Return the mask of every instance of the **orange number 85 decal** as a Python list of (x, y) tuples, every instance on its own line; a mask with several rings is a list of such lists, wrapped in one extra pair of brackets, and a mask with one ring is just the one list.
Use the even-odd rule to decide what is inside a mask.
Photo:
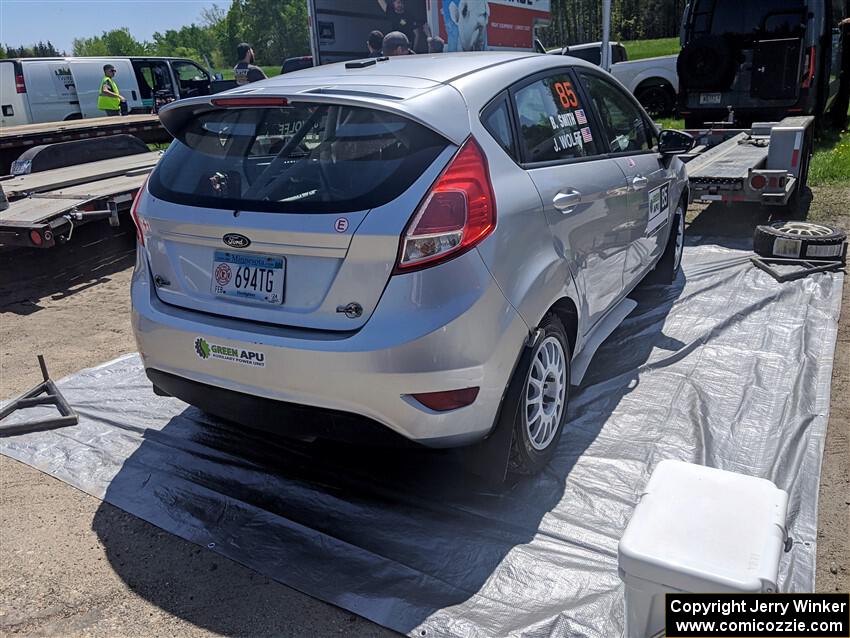
[(578, 107), (579, 102), (576, 94), (571, 83), (572, 82), (555, 82), (554, 87), (561, 103), (564, 108), (574, 108)]

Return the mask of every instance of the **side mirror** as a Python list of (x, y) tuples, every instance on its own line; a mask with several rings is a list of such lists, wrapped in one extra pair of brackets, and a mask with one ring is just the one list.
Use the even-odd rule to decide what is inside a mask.
[(660, 153), (664, 155), (675, 155), (687, 153), (693, 149), (695, 145), (695, 139), (689, 134), (682, 131), (671, 129), (662, 129), (659, 135), (659, 143), (658, 148)]

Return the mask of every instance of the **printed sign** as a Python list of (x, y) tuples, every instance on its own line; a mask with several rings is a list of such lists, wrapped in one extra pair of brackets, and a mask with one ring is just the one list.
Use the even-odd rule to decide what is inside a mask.
[(572, 109), (578, 107), (579, 103), (578, 98), (574, 90), (571, 82), (555, 82), (554, 87), (561, 105), (566, 109)]
[(49, 66), (54, 86), (55, 94), (63, 98), (74, 99), (78, 98), (75, 84), (70, 67), (66, 65), (57, 64)]
[(194, 342), (194, 348), (197, 356), (203, 360), (213, 359), (255, 367), (265, 367), (265, 354), (262, 352), (218, 344), (208, 342), (204, 337), (197, 337)]
[[(593, 138), (590, 128), (585, 126), (578, 130), (563, 131), (563, 129), (574, 129), (583, 124), (587, 124), (587, 120), (583, 110), (578, 110), (549, 116), (550, 127), (557, 133), (553, 138), (554, 149), (556, 153), (575, 147), (583, 148), (583, 144), (592, 142)], [(563, 100), (570, 101), (569, 95), (565, 91)], [(556, 87), (561, 85), (562, 83), (557, 83)], [(571, 83), (563, 83), (569, 85)]]
[(533, 49), (534, 26), (548, 24), (551, 18), (551, 0), (440, 0), (439, 23), (439, 34), (446, 42), (446, 52), (486, 50), (490, 48)]
[(661, 186), (649, 192), (648, 196), (649, 200), (647, 225), (646, 230), (646, 235), (649, 235), (663, 225), (667, 220), (669, 212), (669, 181)]

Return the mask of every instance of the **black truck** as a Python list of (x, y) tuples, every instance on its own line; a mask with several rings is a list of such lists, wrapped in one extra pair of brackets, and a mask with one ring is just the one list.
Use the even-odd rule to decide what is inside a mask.
[(777, 121), (788, 116), (813, 115), (822, 123), (826, 114), (831, 114), (836, 124), (845, 125), (850, 98), (850, 44), (846, 19), (848, 15), (847, 0), (691, 0), (685, 11), (682, 26), (682, 48), (677, 64), (679, 79), (678, 108), (686, 123), (686, 128), (698, 128), (706, 122), (729, 120), (730, 111), (735, 122), (744, 126), (756, 121)]

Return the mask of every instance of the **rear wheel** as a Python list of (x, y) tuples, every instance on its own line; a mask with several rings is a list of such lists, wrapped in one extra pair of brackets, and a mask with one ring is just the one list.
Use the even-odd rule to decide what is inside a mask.
[(685, 45), (677, 59), (677, 70), (679, 78), (683, 81), (689, 90), (722, 91), (727, 90), (731, 84), (734, 73), (734, 52), (728, 40), (722, 36), (709, 35), (701, 37)]
[(528, 368), (514, 372), (524, 377), (524, 389), (518, 400), (520, 405), (509, 406), (516, 414), (511, 448), (510, 471), (527, 475), (536, 474), (545, 467), (558, 444), (566, 417), (570, 386), (570, 350), (564, 326), (555, 314), (546, 314), (539, 327), (542, 333), (534, 347)]

